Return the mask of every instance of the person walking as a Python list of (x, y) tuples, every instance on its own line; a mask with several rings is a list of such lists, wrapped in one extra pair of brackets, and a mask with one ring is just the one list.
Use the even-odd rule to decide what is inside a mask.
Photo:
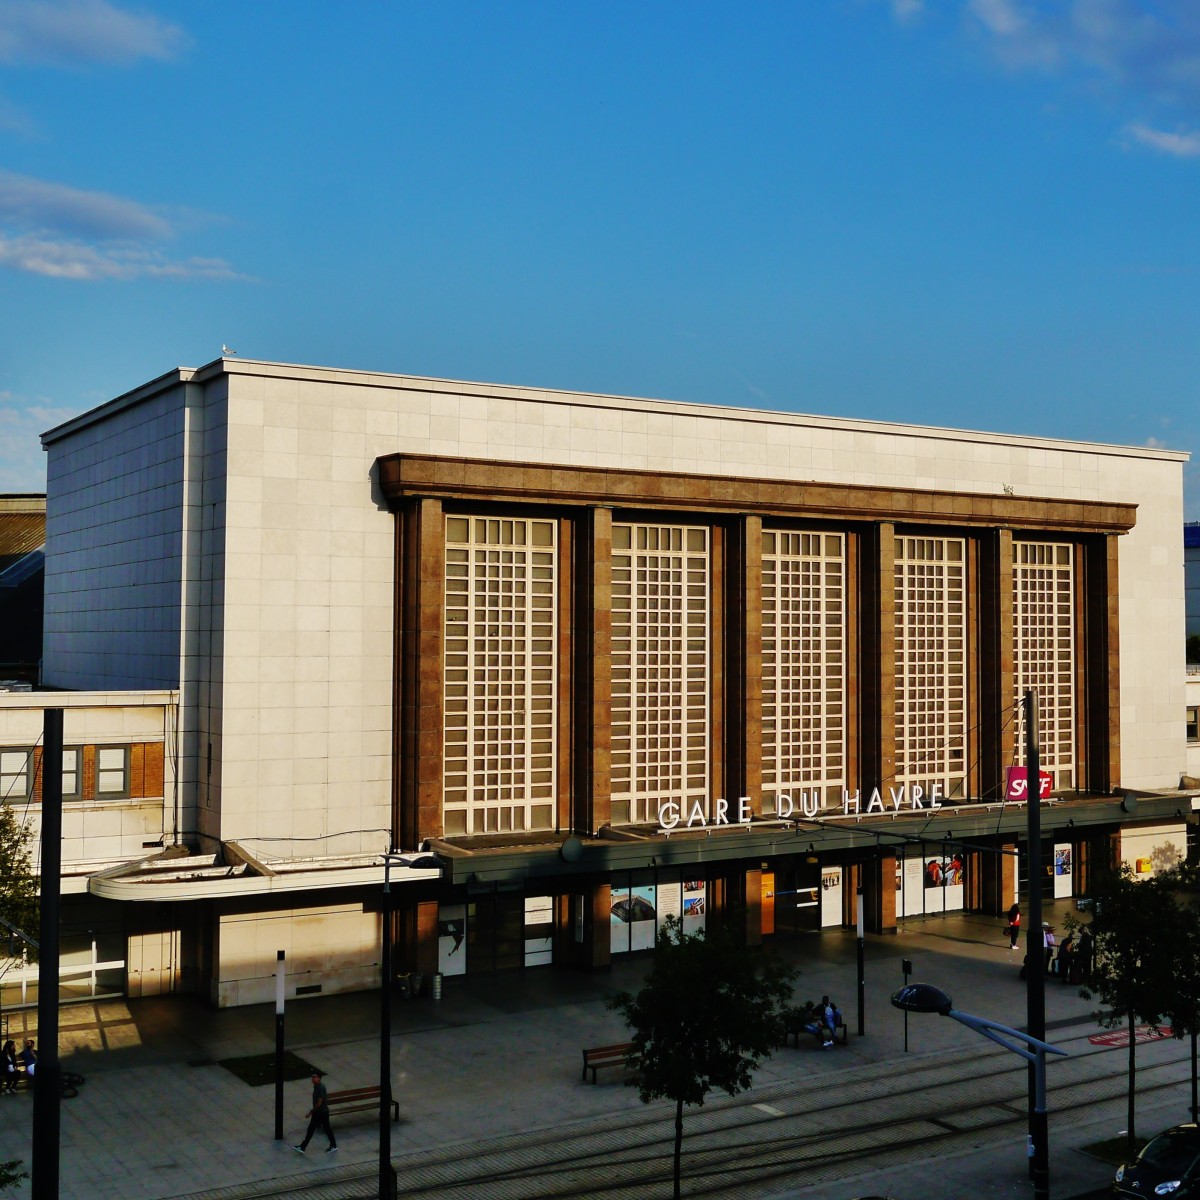
[(1020, 909), (1018, 904), (1014, 903), (1010, 908), (1008, 912), (1008, 923), (1007, 930), (1010, 942), (1010, 951), (1016, 950), (1018, 944), (1020, 929)]
[(309, 1121), (305, 1136), (301, 1143), (292, 1148), (303, 1154), (316, 1131), (321, 1130), (330, 1141), (325, 1153), (335, 1153), (338, 1147), (329, 1119), (327, 1090), (322, 1081), (321, 1073), (314, 1071), (311, 1076), (313, 1088), (312, 1095), (312, 1107), (306, 1115)]
[(3, 1073), (0, 1083), (0, 1090), (5, 1094), (16, 1093), (18, 1076), (17, 1057), (14, 1041), (10, 1039), (4, 1043), (3, 1049), (0, 1053), (0, 1069)]

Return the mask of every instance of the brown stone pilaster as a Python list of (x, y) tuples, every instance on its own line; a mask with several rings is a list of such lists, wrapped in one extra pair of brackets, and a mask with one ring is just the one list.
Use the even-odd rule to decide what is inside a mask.
[(399, 844), (404, 848), (415, 848), (423, 838), (441, 836), (443, 829), (442, 813), (443, 707), (443, 624), (445, 561), (445, 526), (441, 502), (423, 497), (408, 505), (400, 516), (404, 524), (401, 540), (403, 554), (400, 671), (401, 741), (399, 781)]
[(756, 516), (745, 516), (729, 531), (726, 570), (726, 658), (725, 662), (727, 739), (725, 795), (732, 806), (740, 796), (750, 796), (753, 813), (762, 814), (762, 520)]
[(886, 852), (861, 864), (860, 869), (863, 887), (864, 905), (864, 927), (867, 932), (878, 933), (896, 933), (896, 892), (895, 887), (896, 857)]
[(858, 690), (860, 700), (859, 739), (860, 778), (847, 782), (851, 791), (860, 787), (864, 805), (870, 789), (893, 779), (896, 771), (895, 756), (895, 526), (888, 521), (871, 527), (859, 538), (857, 607), (858, 654), (851, 664), (850, 690)]
[(590, 914), (584, 923), (585, 965), (591, 969), (606, 968), (611, 965), (611, 935), (610, 931), (611, 909), (611, 886), (607, 883), (592, 885)]
[(593, 833), (611, 820), (611, 789), (612, 509), (592, 508), (580, 519), (574, 547), (575, 576), (574, 599), (575, 656), (573, 713), (575, 718), (574, 747), (573, 827), (580, 833)]
[(1003, 795), (1004, 768), (1014, 761), (1015, 741), (1020, 722), (1013, 718), (1014, 688), (1013, 565), (1012, 535), (1010, 530), (1000, 529), (981, 533), (979, 540), (978, 666), (979, 776), (972, 794), (987, 799)]
[(1086, 776), (1078, 785), (1093, 793), (1107, 793), (1121, 784), (1118, 563), (1116, 534), (1085, 539), (1082, 549), (1082, 588), (1083, 620), (1080, 627), (1077, 660), (1083, 661), (1083, 680), (1079, 691), (1083, 750), (1079, 757), (1086, 766)]
[(744, 881), (745, 905), (745, 941), (747, 946), (757, 946), (762, 944), (762, 871), (758, 868), (746, 870)]

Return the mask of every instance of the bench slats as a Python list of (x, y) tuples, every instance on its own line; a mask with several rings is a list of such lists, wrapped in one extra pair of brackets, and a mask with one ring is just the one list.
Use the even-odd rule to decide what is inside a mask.
[[(370, 1109), (378, 1110), (381, 1093), (380, 1086), (347, 1089), (328, 1093), (326, 1102), (332, 1114), (335, 1109), (342, 1112), (363, 1111)], [(399, 1122), (399, 1102), (393, 1097), (391, 1104), (393, 1122)]]
[(583, 1049), (583, 1068), (580, 1081), (586, 1081), (588, 1070), (592, 1072), (592, 1083), (597, 1083), (597, 1072), (599, 1068), (607, 1066), (623, 1066), (629, 1069), (635, 1068), (637, 1064), (633, 1054), (633, 1043), (629, 1042)]

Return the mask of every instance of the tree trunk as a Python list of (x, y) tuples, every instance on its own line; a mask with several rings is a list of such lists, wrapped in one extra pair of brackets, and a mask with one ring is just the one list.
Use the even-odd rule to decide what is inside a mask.
[(1132, 1155), (1135, 1148), (1135, 1048), (1136, 1044), (1135, 1033), (1135, 1015), (1132, 1009), (1129, 1013), (1128, 1081), (1127, 1112), (1127, 1135), (1129, 1150)]
[(674, 1160), (673, 1169), (673, 1194), (674, 1200), (680, 1200), (681, 1190), (681, 1156), (683, 1129), (683, 1101), (681, 1097), (677, 1102), (675, 1126)]

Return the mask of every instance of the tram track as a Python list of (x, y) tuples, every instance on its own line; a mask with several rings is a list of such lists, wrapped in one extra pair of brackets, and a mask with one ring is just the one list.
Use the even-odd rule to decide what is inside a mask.
[[(1027, 1121), (1027, 1069), (1015, 1056), (989, 1046), (965, 1056), (923, 1055), (886, 1075), (869, 1066), (771, 1084), (733, 1098), (722, 1098), (686, 1114), (683, 1165), (685, 1195), (696, 1197), (777, 1195), (782, 1187), (835, 1183), (885, 1167), (930, 1161), (1022, 1139)], [(639, 1200), (669, 1185), (673, 1147), (673, 1111), (668, 1104), (632, 1107), (591, 1119), (473, 1143), (460, 1143), (394, 1157), (401, 1194), (426, 1200)], [(1125, 1055), (1089, 1043), (1090, 1028), (1058, 1040), (1072, 1057), (1054, 1061), (1047, 1080), (1052, 1127), (1111, 1103), (1115, 1120), (1126, 1095)], [(288, 1195), (295, 1200), (329, 1200), (377, 1195), (376, 1168), (359, 1165), (340, 1168), (321, 1180), (279, 1179), (273, 1185), (220, 1191), (222, 1199)], [(1188, 1064), (1181, 1044), (1158, 1043), (1152, 1062), (1144, 1051), (1137, 1077), (1140, 1101), (1186, 1085)]]

